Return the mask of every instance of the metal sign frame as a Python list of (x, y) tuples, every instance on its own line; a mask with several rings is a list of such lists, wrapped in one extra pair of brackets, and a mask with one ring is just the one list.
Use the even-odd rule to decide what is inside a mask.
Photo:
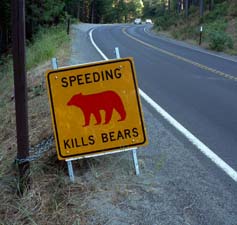
[[(133, 62), (131, 58), (124, 58), (110, 61), (106, 61), (98, 62), (76, 66), (61, 68), (57, 71), (49, 71), (46, 76), (47, 76), (48, 86), (48, 91), (51, 103), (51, 111), (57, 148), (58, 154), (59, 159), (64, 160), (75, 158), (91, 154), (99, 154), (105, 152), (112, 151), (112, 152), (122, 148), (134, 148), (137, 146), (146, 144), (147, 142), (146, 134), (141, 105), (140, 103), (139, 94), (137, 90), (137, 84)], [(121, 139), (117, 142), (100, 143), (99, 146), (95, 145), (91, 148), (86, 147), (78, 151), (76, 149), (69, 152), (66, 148), (63, 137), (65, 132), (62, 126), (64, 118), (57, 117), (57, 111), (61, 113), (62, 109), (60, 112), (57, 104), (61, 104), (61, 98), (57, 97), (57, 101), (53, 96), (57, 93), (61, 93), (57, 82), (64, 73), (75, 73), (79, 72), (88, 68), (90, 69), (103, 67), (111, 64), (113, 68), (114, 67), (120, 64), (126, 68), (128, 68), (131, 75), (129, 79), (129, 84), (133, 91), (132, 97), (137, 103), (136, 108), (134, 108), (135, 117), (130, 117), (130, 122), (129, 127), (132, 124), (137, 124), (136, 130), (137, 128), (139, 131), (139, 138), (132, 138), (130, 142), (129, 140), (121, 142)], [(54, 59), (54, 68), (59, 68), (56, 65), (56, 59)], [(116, 55), (119, 56), (119, 52), (120, 51), (116, 50)], [(95, 133), (97, 139), (98, 137), (101, 134)], [(137, 118), (133, 121), (131, 124), (131, 118)], [(121, 90), (119, 86), (117, 86), (117, 90)], [(134, 110), (130, 106), (130, 116), (131, 114), (131, 109)], [(77, 119), (75, 120), (73, 116), (74, 121), (77, 121)], [(60, 128), (60, 124), (63, 129)]]
[[(74, 182), (75, 180), (74, 172), (72, 164), (72, 161), (78, 160), (86, 158), (96, 157), (105, 155), (117, 153), (121, 152), (132, 151), (134, 167), (136, 175), (140, 175), (139, 163), (137, 157), (137, 147), (133, 147), (135, 148), (127, 148), (121, 149), (114, 151), (106, 151), (93, 153), (80, 156), (66, 159), (68, 170), (69, 177), (71, 182)], [(51, 61), (53, 69), (58, 69), (58, 66), (57, 59), (53, 57)], [(116, 46), (115, 50), (116, 58), (120, 58), (119, 50)], [(143, 129), (145, 129), (144, 126)]]

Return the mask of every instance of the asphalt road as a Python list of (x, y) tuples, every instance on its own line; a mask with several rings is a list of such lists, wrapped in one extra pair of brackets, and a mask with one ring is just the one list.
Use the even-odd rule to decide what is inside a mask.
[(236, 99), (237, 95), (237, 61), (233, 60), (229, 57), (215, 55), (206, 51), (164, 38), (160, 38), (148, 32), (149, 27), (138, 25), (125, 26), (121, 25), (115, 26), (105, 26), (97, 28), (93, 31), (93, 37), (97, 46), (103, 51), (108, 58), (115, 58), (114, 48), (119, 47), (121, 57), (134, 57), (139, 87), (157, 103), (179, 122), (230, 166), (237, 171), (237, 103)]
[[(111, 224), (115, 225), (130, 224), (148, 225), (152, 224), (173, 225), (210, 225), (237, 225), (237, 201), (236, 182), (228, 176), (203, 154), (179, 131), (168, 123), (166, 119), (145, 101), (142, 96), (142, 107), (149, 141), (149, 145), (139, 148), (138, 156), (141, 172), (141, 176), (133, 176), (133, 168), (129, 167), (128, 161), (132, 162), (129, 152), (120, 154), (109, 155), (109, 160), (104, 157), (100, 157), (98, 166), (77, 178), (89, 188), (95, 184), (98, 190), (91, 199), (86, 195), (86, 200), (82, 201), (86, 211), (90, 212), (86, 219), (88, 224)], [(166, 38), (159, 38), (152, 36), (146, 38), (155, 40), (160, 44), (156, 46), (150, 42), (142, 42), (148, 34), (144, 34), (144, 26), (126, 26), (126, 35), (124, 29), (125, 25), (108, 25), (80, 24), (74, 26), (72, 32), (72, 53), (69, 64), (81, 64), (96, 61), (103, 60), (88, 36), (90, 29), (95, 29), (92, 33), (95, 42), (108, 57), (115, 58), (114, 47), (118, 45), (122, 57), (131, 56), (135, 58), (137, 72), (140, 88), (177, 119), (176, 115), (184, 113), (191, 119), (196, 117), (198, 113), (192, 114), (196, 105), (192, 103), (198, 93), (193, 94), (193, 89), (196, 93), (200, 89), (199, 94), (205, 91), (202, 86), (194, 86), (203, 85), (201, 81), (211, 82), (224, 88), (232, 80), (234, 88), (234, 78), (229, 74), (227, 80), (222, 72), (214, 71), (209, 74), (210, 70), (201, 56), (203, 63), (195, 64), (190, 61), (191, 57), (184, 59), (181, 55), (171, 53), (172, 45), (177, 42), (169, 39), (170, 44), (166, 43)], [(184, 47), (182, 53), (192, 52), (199, 55), (204, 50), (191, 46), (199, 51), (193, 51)], [(105, 179), (100, 176), (95, 179), (93, 174), (95, 170), (105, 175)], [(132, 34), (137, 36), (137, 32), (142, 34), (136, 41), (127, 35)], [(162, 44), (167, 45), (165, 50), (161, 48)], [(182, 91), (182, 85), (189, 89)], [(186, 44), (178, 42), (178, 45), (186, 46)], [(173, 50), (180, 49), (176, 45)], [(174, 114), (167, 110), (174, 110)], [(234, 66), (231, 61), (226, 61)], [(108, 176), (108, 172), (114, 174)], [(181, 94), (185, 95), (183, 100)], [(188, 104), (184, 107), (186, 100)], [(185, 75), (185, 71), (190, 71)], [(187, 99), (191, 99), (191, 104)], [(99, 165), (103, 168), (101, 171)], [(204, 98), (204, 102), (208, 101)], [(194, 121), (191, 125), (195, 125)]]

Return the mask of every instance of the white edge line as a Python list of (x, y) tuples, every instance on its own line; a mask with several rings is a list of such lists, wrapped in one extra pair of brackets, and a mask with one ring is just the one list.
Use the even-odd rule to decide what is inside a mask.
[(91, 42), (95, 48), (99, 53), (105, 60), (108, 60), (108, 58), (98, 47), (95, 43), (93, 38), (92, 33), (93, 32), (95, 28), (94, 28), (90, 30), (89, 34)]
[[(207, 157), (210, 159), (220, 168), (236, 182), (237, 182), (237, 172), (232, 168), (217, 155), (208, 147), (197, 138), (189, 131), (177, 121), (170, 115), (160, 106), (153, 100), (144, 92), (139, 88), (139, 93), (142, 98), (149, 104), (166, 120), (174, 127), (180, 132), (194, 145)], [(92, 34), (94, 29), (91, 29), (89, 33), (90, 39), (92, 43), (95, 48), (101, 55), (105, 60), (108, 60), (108, 58), (99, 48), (95, 43), (93, 39)]]
[(140, 94), (146, 102), (150, 104), (158, 113), (174, 127), (179, 131), (192, 143), (205, 155), (210, 159), (227, 174), (236, 182), (237, 182), (237, 172), (232, 168), (218, 156), (209, 148), (197, 138), (189, 131), (171, 116), (161, 107), (153, 100), (140, 89), (139, 90)]
[[(225, 60), (237, 63), (237, 60), (225, 57), (226, 56), (217, 55), (217, 54), (205, 51), (205, 49), (201, 50), (203, 49), (197, 49), (190, 46), (184, 45), (185, 43), (184, 44), (180, 43), (179, 42), (178, 44), (179, 40), (173, 40), (178, 42), (176, 43), (172, 42), (172, 38), (167, 37), (169, 38), (167, 39), (171, 39), (171, 41), (167, 40), (166, 39), (155, 35), (149, 32), (148, 33), (147, 27), (144, 27), (144, 32), (150, 36), (154, 37), (158, 39), (160, 39), (165, 42), (171, 43), (175, 45), (177, 45), (184, 48), (191, 49), (191, 50), (199, 52), (205, 54), (209, 55)], [(195, 45), (194, 46), (195, 48)]]

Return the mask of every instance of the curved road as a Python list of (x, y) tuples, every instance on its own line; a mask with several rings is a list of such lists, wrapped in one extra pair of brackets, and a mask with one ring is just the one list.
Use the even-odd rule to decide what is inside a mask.
[(121, 57), (134, 57), (139, 87), (157, 103), (214, 152), (231, 167), (236, 171), (237, 169), (237, 66), (237, 62), (233, 60), (223, 57), (219, 57), (202, 50), (198, 50), (194, 47), (187, 47), (183, 44), (153, 35), (147, 31), (149, 27), (136, 25), (134, 26), (119, 25), (115, 26), (105, 26), (97, 28), (93, 31), (93, 38), (96, 44), (108, 58), (115, 58), (114, 51), (114, 47), (119, 47)]

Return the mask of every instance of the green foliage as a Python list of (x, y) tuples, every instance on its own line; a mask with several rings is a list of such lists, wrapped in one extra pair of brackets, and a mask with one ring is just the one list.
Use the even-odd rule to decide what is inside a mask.
[(142, 12), (142, 5), (140, 0), (127, 1), (123, 0), (118, 0), (120, 1), (114, 0), (104, 0), (102, 1), (96, 1), (95, 5), (97, 10), (97, 18), (100, 19), (96, 22), (111, 23), (115, 22), (118, 23), (127, 22), (136, 17), (140, 17)]
[(198, 36), (199, 32), (195, 27), (189, 26), (182, 26), (184, 27), (179, 28), (181, 29), (175, 30), (172, 32), (172, 36), (176, 38), (177, 39), (183, 40), (190, 39), (194, 39)]
[(34, 34), (35, 33), (43, 26), (56, 25), (60, 22), (64, 20), (66, 17), (66, 13), (64, 9), (65, 7), (65, 1), (63, 0), (50, 0), (38, 1), (26, 0), (25, 4), (26, 10), (26, 35), (28, 39), (31, 39)]
[(154, 18), (158, 15), (157, 14), (158, 3), (152, 0), (152, 1), (145, 0), (144, 2), (143, 0), (144, 4), (143, 13), (143, 17), (148, 18)]
[(168, 14), (170, 13), (165, 13), (164, 15), (155, 20), (155, 25), (159, 27), (163, 30), (167, 30), (172, 26), (176, 26), (178, 22), (179, 18), (177, 14), (176, 13)]
[(189, 14), (192, 15), (196, 14), (199, 10), (199, 8), (197, 6), (193, 5), (191, 5), (189, 9)]
[(133, 1), (131, 1), (127, 4), (128, 10), (128, 14), (129, 12), (130, 17), (141, 17), (142, 15), (143, 4), (142, 4), (141, 0), (137, 0)]
[(9, 26), (11, 21), (10, 20), (11, 16), (10, 18), (10, 10), (11, 8), (10, 1), (6, 1), (2, 0), (1, 2), (0, 0), (0, 30), (1, 32), (1, 28)]
[(9, 43), (10, 29), (10, 17), (11, 19), (10, 12), (10, 1), (0, 1), (0, 54), (5, 51)]
[(69, 38), (67, 34), (66, 35), (66, 30), (64, 26), (62, 25), (57, 25), (59, 26), (52, 27), (49, 29), (45, 28), (41, 28), (37, 34), (35, 36), (33, 43), (28, 46), (27, 51), (26, 57), (28, 58), (26, 59), (27, 65), (27, 69), (29, 69), (51, 58), (56, 56), (56, 52), (61, 48), (64, 43), (70, 41), (68, 40)]
[(224, 19), (216, 19), (214, 22), (210, 23), (204, 24), (204, 26), (207, 32), (215, 31), (219, 31), (221, 32), (225, 31), (225, 30), (227, 27), (227, 21)]
[[(25, 11), (26, 31), (26, 35), (27, 39), (31, 39), (34, 34), (38, 31), (40, 27), (44, 26), (55, 25), (65, 19), (66, 12), (65, 11), (65, 4), (66, 0), (47, 0), (39, 1), (25, 0)], [(0, 55), (4, 49), (9, 46), (11, 40), (10, 36), (11, 30), (11, 1), (7, 0), (1, 0), (0, 3)]]
[[(83, 22), (101, 23), (110, 23), (117, 22), (115, 23), (128, 22), (134, 18), (142, 15), (142, 9), (143, 5), (141, 0), (103, 0), (99, 1), (93, 0), (45, 0), (39, 1), (25, 0), (25, 10), (26, 32), (26, 38), (31, 41), (34, 35), (41, 27), (45, 27), (54, 26), (67, 19), (70, 14), (76, 18)], [(10, 35), (10, 31), (11, 5), (9, 0), (2, 0), (0, 3), (0, 56), (2, 53), (2, 49), (5, 49), (9, 45), (11, 40)], [(49, 48), (48, 50), (48, 55), (51, 55)]]
[(101, 21), (103, 23), (109, 23), (114, 20), (114, 11), (112, 7), (113, 3), (113, 1), (111, 0), (104, 0), (103, 2), (99, 1), (96, 1), (96, 5), (98, 17), (98, 21)]
[(9, 87), (12, 87), (13, 83), (13, 78), (12, 76), (13, 72), (12, 57), (9, 55), (5, 55), (7, 56), (3, 56), (0, 60), (0, 83), (1, 81), (0, 90), (0, 108), (5, 105), (5, 103), (1, 97), (2, 95), (3, 97), (3, 93), (9, 90)]
[(215, 5), (214, 10), (210, 11), (209, 13), (204, 16), (203, 21), (206, 22), (210, 22), (214, 21), (218, 18), (223, 17), (227, 15), (228, 7), (229, 6), (227, 2), (222, 2), (224, 3)]
[(221, 51), (223, 51), (225, 47), (228, 40), (228, 36), (224, 33), (218, 32), (219, 31), (215, 31), (211, 33), (210, 33), (208, 37), (209, 39), (209, 47), (214, 50)]
[(237, 2), (234, 2), (230, 5), (229, 10), (229, 15), (236, 18), (237, 16)]
[(209, 43), (209, 47), (214, 50), (221, 51), (222, 51), (226, 48), (228, 48), (232, 49), (233, 47), (233, 41), (231, 37), (225, 32), (227, 26), (227, 22), (226, 21), (222, 19), (218, 19), (211, 23), (210, 23), (205, 26), (206, 31), (205, 32), (207, 36), (207, 39)]
[[(225, 51), (229, 53), (236, 54), (236, 27), (234, 27), (237, 15), (237, 4), (236, 0), (203, 0), (204, 4), (204, 13), (203, 17), (200, 17), (200, 0), (189, 0), (188, 17), (185, 17), (185, 5), (181, 5), (187, 1), (175, 0), (166, 1), (165, 5), (163, 0), (144, 0), (144, 12), (147, 15), (154, 15), (155, 19), (155, 29), (160, 30), (166, 30), (170, 32), (174, 38), (185, 40), (195, 41), (196, 43), (199, 41), (200, 31), (199, 32), (200, 25), (203, 25), (203, 45), (217, 51)], [(168, 2), (170, 2), (170, 7), (166, 6)]]

